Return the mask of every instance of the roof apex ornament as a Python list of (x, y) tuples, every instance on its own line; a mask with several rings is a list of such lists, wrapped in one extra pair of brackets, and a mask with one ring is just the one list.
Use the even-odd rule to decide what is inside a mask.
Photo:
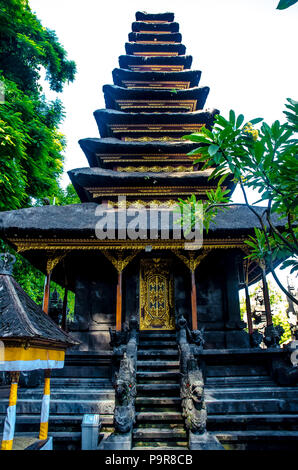
[(16, 260), (16, 257), (13, 255), (9, 253), (0, 253), (0, 275), (12, 275), (13, 266)]

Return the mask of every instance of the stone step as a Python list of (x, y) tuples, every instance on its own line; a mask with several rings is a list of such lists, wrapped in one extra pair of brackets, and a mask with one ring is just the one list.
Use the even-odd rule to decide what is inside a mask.
[(150, 359), (148, 360), (137, 360), (137, 369), (139, 369), (139, 367), (146, 368), (171, 368), (175, 368), (175, 369), (179, 368), (179, 361), (171, 360), (166, 361), (160, 360), (154, 360)]
[(216, 389), (218, 388), (205, 388), (205, 398), (212, 399), (222, 400), (223, 399), (263, 399), (268, 398), (285, 399), (294, 399), (298, 396), (297, 391), (297, 387), (279, 387), (253, 387), (245, 388), (247, 387)]
[(158, 379), (162, 380), (173, 379), (179, 380), (180, 376), (179, 369), (175, 371), (137, 371), (137, 379)]
[(206, 378), (213, 377), (220, 377), (224, 378), (229, 377), (235, 377), (239, 376), (243, 377), (248, 376), (264, 376), (269, 377), (268, 372), (265, 366), (260, 365), (240, 364), (229, 364), (225, 365), (211, 365), (213, 366), (208, 365), (206, 369)]
[(206, 387), (214, 387), (219, 388), (217, 387), (236, 386), (246, 386), (253, 385), (251, 386), (268, 385), (272, 385), (272, 386), (276, 385), (274, 381), (267, 375), (262, 376), (238, 376), (216, 377), (206, 377), (205, 384)]
[[(70, 414), (64, 415), (60, 415), (50, 414), (49, 421), (49, 427), (56, 426), (66, 427), (69, 426), (76, 427), (80, 427), (83, 419), (83, 414), (77, 415)], [(39, 428), (40, 420), (40, 412), (37, 414), (21, 414), (17, 415), (16, 426), (25, 425), (27, 428), (29, 424), (30, 425), (35, 426), (36, 424)], [(100, 418), (102, 425), (111, 425), (113, 422), (113, 414), (109, 415), (101, 415)], [(6, 414), (2, 414), (4, 415), (0, 415), (0, 426), (3, 424), (6, 416)]]
[(259, 413), (291, 413), (298, 413), (298, 400), (291, 400), (289, 401), (281, 399), (249, 399), (251, 400), (243, 399), (222, 399), (220, 400), (216, 399), (214, 400), (206, 398), (206, 402), (208, 415), (213, 414), (243, 414), (250, 413), (254, 414)]
[(235, 429), (240, 430), (247, 427), (254, 430), (267, 429), (273, 430), (273, 428), (283, 429), (285, 428), (289, 430), (293, 428), (298, 430), (298, 414), (263, 414), (237, 414), (221, 415), (209, 414), (207, 424), (207, 429), (212, 431), (228, 429)]
[(141, 411), (143, 412), (137, 412), (136, 415), (136, 421), (139, 422), (158, 422), (162, 421), (162, 422), (166, 421), (177, 422), (183, 422), (183, 419), (181, 413), (176, 411), (160, 412), (159, 413), (148, 411), (149, 412), (145, 412)]
[(155, 347), (155, 346), (159, 348), (167, 348), (173, 347), (173, 348), (177, 347), (177, 342), (175, 341), (163, 341), (165, 342), (159, 341), (154, 341), (156, 340), (148, 341), (147, 339), (145, 340), (140, 340), (139, 343), (139, 347), (142, 348), (150, 347), (151, 348)]
[[(113, 414), (115, 404), (114, 400), (105, 400), (101, 401), (95, 400), (56, 400), (50, 400), (50, 414), (83, 414), (88, 413)], [(16, 410), (17, 414), (38, 414), (41, 410), (41, 400), (29, 399), (18, 399)], [(0, 414), (5, 414), (7, 407), (7, 401), (0, 400)]]
[(184, 428), (176, 428), (137, 428), (133, 430), (133, 439), (145, 440), (156, 439), (160, 440), (163, 439), (168, 439), (187, 438), (187, 434)]
[[(110, 400), (114, 399), (115, 393), (113, 389), (103, 391), (99, 390), (89, 389), (68, 389), (70, 388), (62, 389), (55, 390), (51, 389), (51, 400), (66, 400), (64, 401), (73, 400)], [(19, 391), (18, 395), (18, 399), (42, 399), (43, 395), (43, 389), (24, 389)]]
[(180, 397), (158, 397), (160, 396), (152, 397), (141, 397), (137, 396), (136, 399), (136, 405), (150, 405), (153, 407), (159, 406), (163, 406), (180, 405), (181, 401)]
[(174, 332), (170, 332), (154, 331), (156, 332), (148, 331), (140, 331), (139, 336), (140, 339), (144, 339), (148, 340), (153, 339), (165, 340), (170, 339), (176, 340), (176, 333)]
[(146, 391), (150, 392), (159, 391), (180, 391), (180, 385), (178, 384), (157, 384), (152, 383), (148, 384), (137, 384), (137, 391)]
[(96, 388), (100, 389), (105, 388), (111, 388), (112, 385), (110, 380), (106, 378), (81, 378), (61, 377), (51, 378), (51, 388), (69, 387), (92, 388)]
[(174, 349), (142, 349), (138, 349), (138, 358), (141, 356), (147, 356), (151, 358), (153, 357), (168, 356), (173, 356), (178, 357), (178, 350)]

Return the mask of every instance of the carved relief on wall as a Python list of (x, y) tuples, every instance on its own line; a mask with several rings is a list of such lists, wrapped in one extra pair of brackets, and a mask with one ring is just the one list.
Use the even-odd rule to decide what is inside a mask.
[(174, 303), (173, 280), (171, 274), (171, 261), (158, 258), (141, 260), (140, 279), (140, 330), (168, 330), (175, 329), (174, 308)]

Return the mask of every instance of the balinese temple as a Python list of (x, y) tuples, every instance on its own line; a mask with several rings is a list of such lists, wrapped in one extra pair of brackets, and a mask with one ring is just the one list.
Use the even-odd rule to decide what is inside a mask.
[[(93, 138), (82, 138), (79, 143), (86, 157), (86, 167), (70, 170), (69, 176), (82, 203), (73, 205), (34, 207), (0, 213), (0, 236), (47, 276), (46, 294), (49, 294), (50, 279), (75, 294), (74, 322), (68, 322), (68, 329), (80, 343), (76, 351), (67, 352), (64, 371), (53, 372), (49, 435), (61, 436), (61, 446), (70, 449), (78, 448), (78, 436), (84, 413), (98, 413), (106, 432), (113, 432), (115, 397), (113, 372), (119, 363), (119, 345), (124, 344), (131, 320), (138, 319), (138, 345), (136, 369), (137, 393), (135, 400), (136, 419), (132, 432), (132, 448), (189, 448), (189, 438), (181, 408), (177, 319), (185, 317), (189, 339), (192, 331), (202, 330), (203, 342), (200, 363), (204, 364), (205, 399), (207, 410), (207, 429), (228, 449), (286, 449), (297, 444), (298, 388), (277, 382), (278, 366), (290, 367), (288, 352), (267, 339), (267, 349), (258, 346), (248, 315), (248, 325), (241, 320), (238, 289), (261, 279), (263, 270), (254, 262), (248, 266), (245, 260), (247, 253), (245, 241), (259, 224), (247, 207), (240, 204), (219, 212), (208, 233), (204, 233), (202, 246), (188, 241), (186, 233), (179, 238), (173, 210), (179, 199), (185, 200), (193, 195), (204, 201), (207, 190), (216, 188), (217, 182), (209, 179), (210, 170), (202, 170), (202, 165), (193, 165), (194, 157), (188, 154), (199, 146), (182, 138), (204, 127), (210, 129), (219, 110), (205, 108), (210, 88), (200, 85), (202, 72), (191, 68), (192, 56), (187, 54), (173, 13), (152, 14), (137, 12), (125, 48), (125, 54), (119, 56), (119, 67), (112, 70), (113, 84), (103, 85), (106, 107), (93, 112), (100, 134)], [(23, 428), (38, 413), (36, 403), (37, 389), (19, 391), (19, 421), (23, 413)], [(134, 226), (137, 207), (156, 209), (153, 227)], [(115, 229), (104, 238), (97, 235), (103, 218)], [(231, 192), (235, 189), (232, 175), (223, 183)], [(269, 304), (267, 306), (267, 327), (273, 327)], [(135, 236), (127, 236), (129, 227)], [(0, 414), (4, 413), (0, 402)]]

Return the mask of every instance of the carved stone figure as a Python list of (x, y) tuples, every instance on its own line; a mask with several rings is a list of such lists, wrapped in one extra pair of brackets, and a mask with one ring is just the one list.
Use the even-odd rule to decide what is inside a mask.
[(284, 332), (284, 328), (280, 325), (274, 326), (275, 325), (270, 325), (265, 328), (264, 337), (264, 342), (267, 347), (279, 347), (280, 339)]
[(193, 355), (188, 361), (187, 366), (187, 373), (182, 376), (180, 394), (182, 401), (182, 415), (185, 419), (186, 427), (194, 433), (203, 434), (206, 430), (207, 412), (204, 397), (204, 382), (202, 370), (199, 367)]
[(251, 301), (251, 308), (253, 321), (255, 325), (258, 329), (260, 331), (263, 333), (266, 326), (266, 314), (264, 301), (263, 290), (261, 287), (259, 287)]
[(123, 359), (121, 360), (119, 373), (116, 376), (115, 384), (114, 384), (116, 395), (116, 405), (114, 415), (114, 423), (116, 431), (124, 433), (131, 430), (135, 421), (135, 415), (134, 402), (136, 395), (136, 375), (132, 357), (127, 357), (125, 353)]

